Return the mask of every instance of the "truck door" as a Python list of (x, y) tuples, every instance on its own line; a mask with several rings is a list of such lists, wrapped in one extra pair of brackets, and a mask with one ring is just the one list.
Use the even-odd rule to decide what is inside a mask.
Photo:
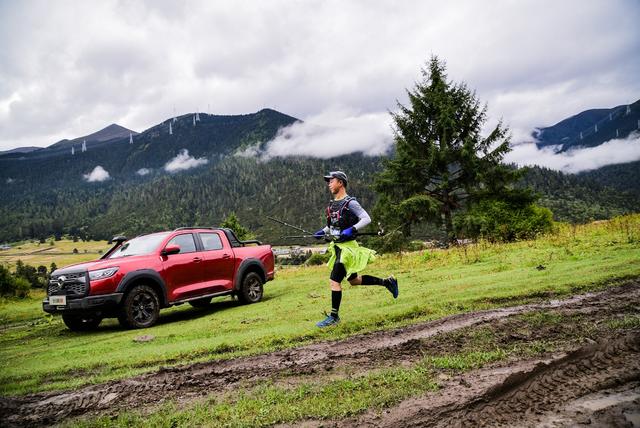
[(214, 290), (213, 292), (229, 290), (233, 288), (233, 278), (235, 266), (235, 260), (232, 249), (226, 243), (226, 238), (215, 232), (200, 232), (199, 235), (203, 245), (203, 253), (204, 279), (207, 288)]
[(173, 301), (190, 297), (195, 294), (199, 294), (198, 290), (203, 280), (203, 274), (202, 253), (197, 251), (195, 240), (192, 233), (183, 233), (176, 236), (169, 241), (166, 246), (177, 245), (180, 247), (180, 253), (167, 256), (163, 256), (163, 265), (165, 273), (165, 277), (168, 283), (168, 296), (170, 301)]

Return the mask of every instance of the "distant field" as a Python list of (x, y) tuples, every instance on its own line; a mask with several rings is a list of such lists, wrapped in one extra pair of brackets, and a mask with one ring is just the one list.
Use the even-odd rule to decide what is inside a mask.
[[(165, 366), (265, 352), (320, 340), (336, 339), (364, 332), (401, 326), (452, 314), (515, 304), (528, 301), (553, 298), (616, 283), (618, 279), (640, 275), (640, 215), (634, 215), (577, 227), (560, 225), (556, 233), (536, 240), (505, 244), (480, 243), (446, 250), (430, 250), (400, 255), (386, 255), (378, 258), (367, 273), (375, 275), (395, 274), (400, 280), (400, 297), (395, 302), (386, 290), (379, 287), (346, 287), (341, 314), (343, 322), (336, 328), (321, 331), (314, 325), (330, 307), (326, 266), (294, 267), (278, 271), (276, 280), (266, 285), (264, 301), (254, 305), (242, 306), (228, 299), (218, 299), (208, 310), (198, 310), (185, 305), (162, 311), (159, 324), (147, 330), (122, 330), (114, 320), (106, 320), (96, 332), (81, 334), (68, 331), (59, 317), (52, 317), (42, 313), (40, 304), (43, 295), (35, 293), (27, 300), (0, 300), (0, 394), (5, 395), (70, 388), (130, 376)], [(94, 243), (77, 249), (106, 249), (106, 243)], [(153, 341), (142, 343), (133, 340), (140, 335), (154, 335)], [(76, 260), (86, 260), (91, 255), (79, 254)], [(42, 257), (42, 251), (32, 259), (42, 263)], [(61, 266), (65, 259), (53, 259)], [(65, 243), (64, 249), (74, 248)]]
[[(28, 242), (14, 245), (11, 249), (5, 250), (0, 250), (0, 263), (8, 263), (13, 266), (18, 259), (25, 263), (36, 267), (40, 265), (44, 265), (48, 268), (53, 261), (58, 267), (96, 259), (111, 246), (105, 241), (82, 241), (74, 242), (71, 240), (61, 240), (59, 241), (53, 241), (54, 245), (50, 245), (50, 243)], [(74, 255), (73, 250), (77, 249), (78, 253)]]
[[(58, 241), (54, 241), (54, 246), (50, 245), (49, 241), (45, 243), (31, 242), (22, 243), (13, 245), (11, 249), (7, 250), (0, 250), (0, 263), (7, 263), (12, 267), (18, 259), (25, 263), (36, 267), (40, 265), (44, 265), (48, 268), (53, 261), (58, 267), (62, 267), (66, 265), (93, 260), (99, 258), (99, 256), (112, 246), (105, 241), (85, 241), (74, 242), (71, 240), (62, 240)], [(323, 250), (326, 246), (306, 246), (292, 245), (290, 246), (279, 246), (273, 247), (283, 251), (288, 255), (291, 248), (296, 248), (296, 251), (308, 251), (317, 252)], [(77, 254), (72, 253), (74, 249), (78, 250)]]

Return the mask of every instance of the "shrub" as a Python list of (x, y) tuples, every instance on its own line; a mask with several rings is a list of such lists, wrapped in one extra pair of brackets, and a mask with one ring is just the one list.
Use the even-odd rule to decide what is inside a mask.
[(455, 218), (456, 231), (467, 237), (474, 238), (482, 237), (492, 242), (507, 242), (525, 239), (532, 239), (541, 234), (550, 232), (553, 225), (552, 214), (550, 210), (532, 203), (522, 206), (505, 201), (493, 200), (486, 200), (475, 205), (462, 215)]
[(7, 297), (11, 297), (16, 296), (22, 298), (29, 296), (30, 284), (28, 280), (24, 278), (15, 276), (11, 274), (6, 266), (0, 264), (0, 295)]
[(330, 256), (328, 252), (323, 254), (318, 253), (314, 253), (309, 257), (305, 263), (307, 265), (320, 265), (325, 264), (329, 261)]

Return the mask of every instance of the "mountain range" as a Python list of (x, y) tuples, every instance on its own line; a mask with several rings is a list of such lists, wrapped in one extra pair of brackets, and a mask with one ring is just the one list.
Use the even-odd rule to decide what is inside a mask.
[(555, 146), (557, 151), (561, 152), (583, 147), (594, 147), (613, 139), (620, 139), (628, 137), (631, 133), (640, 131), (640, 100), (628, 105), (622, 105), (608, 109), (595, 109), (587, 110), (561, 121), (553, 126), (536, 129), (532, 135), (536, 139), (538, 147)]
[[(273, 158), (269, 160), (237, 155), (247, 148), (263, 145), (275, 137), (279, 130), (299, 120), (293, 117), (267, 108), (251, 114), (228, 116), (190, 113), (166, 120), (138, 134), (115, 124), (93, 135), (59, 142), (47, 148), (25, 153), (0, 155), (0, 242), (65, 234), (104, 239), (122, 233), (129, 235), (189, 225), (218, 225), (230, 212), (236, 212), (240, 220), (262, 239), (273, 241), (290, 232), (266, 219), (269, 214), (313, 230), (324, 223), (322, 210), (330, 196), (320, 175), (330, 170), (343, 169), (350, 174), (350, 191), (367, 207), (373, 207), (376, 196), (370, 187), (374, 175), (382, 169), (384, 157), (372, 157), (356, 154), (327, 159), (300, 157)], [(519, 185), (532, 187), (542, 195), (541, 203), (553, 209), (557, 220), (582, 222), (640, 210), (640, 204), (632, 192), (640, 189), (637, 174), (624, 182), (612, 178), (619, 170), (606, 170), (588, 175), (571, 175), (540, 168), (531, 168)], [(87, 151), (81, 152), (79, 144), (86, 140)], [(75, 144), (75, 153), (71, 154), (70, 146)]]

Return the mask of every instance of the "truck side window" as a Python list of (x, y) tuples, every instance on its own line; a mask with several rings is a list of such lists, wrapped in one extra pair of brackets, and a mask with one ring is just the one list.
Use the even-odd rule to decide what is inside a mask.
[(214, 233), (200, 233), (200, 235), (203, 245), (205, 251), (212, 250), (219, 250), (223, 248), (221, 240), (218, 234)]
[(180, 248), (180, 254), (187, 253), (196, 252), (196, 247), (193, 235), (189, 233), (190, 234), (182, 234), (176, 236), (168, 242), (167, 246), (172, 245), (178, 245)]

